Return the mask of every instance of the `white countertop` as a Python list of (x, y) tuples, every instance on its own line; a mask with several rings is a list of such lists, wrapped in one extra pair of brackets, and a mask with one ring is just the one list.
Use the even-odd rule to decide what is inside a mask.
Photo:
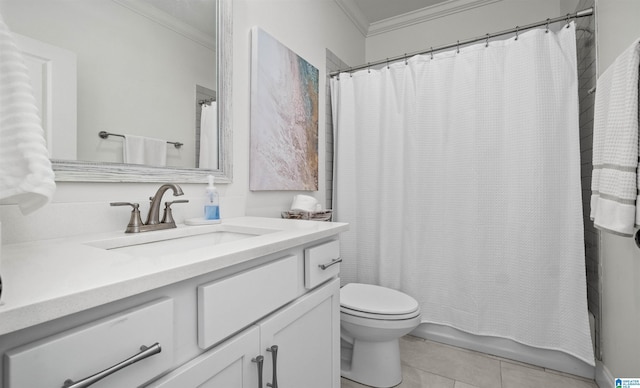
[[(342, 223), (308, 221), (253, 217), (241, 217), (223, 220), (219, 225), (193, 226), (180, 225), (175, 229), (126, 235), (121, 231), (61, 239), (6, 245), (2, 246), (1, 270), (3, 282), (2, 299), (0, 303), (0, 335), (8, 333), (194, 277), (242, 264), (266, 255), (337, 234), (348, 229), (348, 224)], [(259, 235), (218, 245), (191, 249), (184, 252), (170, 253), (152, 257), (134, 256), (114, 250), (103, 249), (116, 242), (125, 244), (134, 242), (138, 244), (152, 240), (218, 231), (250, 230)]]

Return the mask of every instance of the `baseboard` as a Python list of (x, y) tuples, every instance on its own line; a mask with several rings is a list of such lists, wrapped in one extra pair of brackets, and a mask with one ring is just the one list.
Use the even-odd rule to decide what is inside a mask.
[(614, 378), (609, 371), (605, 365), (600, 361), (596, 359), (595, 380), (599, 388), (615, 388), (614, 382)]

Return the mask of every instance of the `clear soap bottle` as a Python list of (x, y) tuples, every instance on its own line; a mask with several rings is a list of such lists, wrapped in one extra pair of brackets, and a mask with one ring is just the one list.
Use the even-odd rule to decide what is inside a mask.
[(208, 177), (208, 185), (206, 189), (206, 200), (204, 208), (204, 220), (220, 220), (219, 201), (219, 195), (217, 190), (214, 185), (214, 176), (210, 175)]

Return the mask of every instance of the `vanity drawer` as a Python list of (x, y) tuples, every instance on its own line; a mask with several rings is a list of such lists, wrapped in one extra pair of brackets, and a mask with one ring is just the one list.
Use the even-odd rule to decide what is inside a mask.
[(304, 280), (305, 288), (311, 289), (329, 279), (338, 275), (340, 268), (340, 249), (338, 239), (325, 243), (304, 250), (304, 261), (305, 265), (304, 274), (305, 278)]
[[(113, 366), (141, 352), (141, 345), (149, 348), (145, 354), (153, 354), (148, 357), (120, 369), (92, 385), (92, 388), (109, 387), (131, 387), (138, 386), (170, 368), (173, 362), (173, 300), (165, 298), (159, 300), (41, 340), (8, 351), (5, 355), (5, 378), (6, 388), (45, 387), (62, 387), (67, 378), (77, 382)], [(157, 354), (158, 347), (153, 347), (157, 342), (161, 351)]]
[(297, 297), (299, 276), (298, 267), (298, 257), (291, 255), (260, 267), (217, 281), (198, 287), (198, 344), (200, 348), (204, 349), (209, 347), (268, 314)]

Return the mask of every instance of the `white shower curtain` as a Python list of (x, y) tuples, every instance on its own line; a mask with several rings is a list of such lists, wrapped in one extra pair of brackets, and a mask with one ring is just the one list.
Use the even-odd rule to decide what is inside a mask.
[(447, 325), (474, 334), (508, 338), (530, 346), (563, 351), (594, 366), (587, 310), (581, 201), (575, 32), (573, 23), (560, 31), (532, 30), (510, 39), (472, 46), (434, 55), (417, 56), (378, 70), (365, 70), (331, 79), (336, 151), (334, 219), (350, 223), (350, 231), (342, 236), (343, 283), (360, 282), (377, 284), (401, 290), (419, 300), (425, 322)]
[(200, 135), (199, 162), (198, 167), (205, 169), (218, 169), (218, 139), (217, 106), (217, 102), (214, 101), (209, 104), (202, 104), (201, 108)]

